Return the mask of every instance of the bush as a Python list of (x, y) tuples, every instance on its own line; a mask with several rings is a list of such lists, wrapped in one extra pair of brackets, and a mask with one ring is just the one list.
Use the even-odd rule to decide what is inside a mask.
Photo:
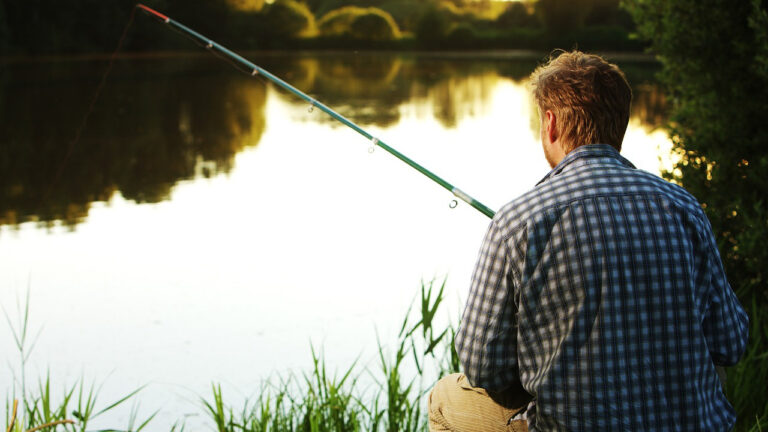
[(421, 16), (416, 25), (415, 34), (416, 38), (424, 45), (431, 46), (438, 44), (445, 36), (448, 32), (451, 24), (451, 18), (446, 12), (436, 8), (430, 8)]
[(266, 22), (264, 24), (269, 26), (270, 32), (275, 36), (285, 38), (293, 38), (313, 36), (316, 32), (316, 25), (314, 16), (306, 5), (293, 0), (277, 0), (266, 9), (265, 14)]
[(463, 23), (456, 26), (447, 34), (446, 39), (450, 46), (460, 48), (470, 47), (474, 45), (478, 38), (478, 33), (476, 29), (469, 24)]
[(8, 28), (6, 14), (4, 6), (2, 2), (0, 2), (0, 50), (5, 52), (9, 47), (10, 33)]
[(373, 8), (369, 8), (367, 13), (355, 17), (350, 26), (350, 33), (353, 38), (360, 40), (368, 40), (377, 41), (398, 39), (400, 36), (399, 28), (391, 16), (387, 13), (379, 9)]
[(635, 28), (631, 15), (624, 9), (620, 8), (620, 0), (596, 0), (585, 19), (585, 24), (587, 27), (592, 26), (618, 26), (628, 30), (634, 30)]
[(264, 0), (225, 0), (226, 5), (234, 10), (241, 12), (257, 12), (261, 11), (264, 6), (265, 2)]
[(408, 0), (387, 0), (378, 6), (390, 14), (403, 32), (414, 32), (418, 21), (425, 11), (431, 7), (429, 2)]
[(525, 5), (519, 2), (512, 2), (507, 7), (496, 19), (495, 22), (496, 27), (505, 29), (516, 28), (533, 28), (540, 27), (541, 24), (534, 14), (529, 13)]
[(364, 8), (360, 8), (355, 6), (347, 6), (327, 12), (317, 23), (319, 34), (323, 36), (341, 36), (347, 33), (354, 18), (363, 13)]
[(568, 33), (583, 27), (586, 18), (591, 10), (592, 0), (539, 0), (536, 4), (536, 10), (544, 25), (550, 33), (556, 35)]
[(357, 40), (377, 41), (398, 39), (401, 35), (398, 26), (390, 14), (383, 10), (376, 8), (362, 8), (354, 6), (347, 6), (329, 12), (318, 21), (319, 32), (322, 36), (333, 37), (350, 37)]
[(593, 27), (586, 27), (563, 36), (554, 36), (551, 41), (551, 46), (568, 47), (576, 46), (580, 49), (586, 51), (601, 50), (630, 51), (642, 51), (646, 46), (645, 42), (630, 38), (630, 33), (624, 28), (617, 26), (595, 26)]

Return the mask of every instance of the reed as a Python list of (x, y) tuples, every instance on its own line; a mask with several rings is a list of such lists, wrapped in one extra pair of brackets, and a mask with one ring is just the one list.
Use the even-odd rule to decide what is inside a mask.
[[(727, 371), (726, 390), (727, 397), (736, 410), (738, 419), (735, 431), (759, 432), (768, 429), (768, 399), (765, 388), (768, 381), (768, 310), (761, 308), (755, 299), (751, 305), (743, 305), (750, 310), (750, 341), (746, 351), (739, 363)], [(755, 418), (743, 418), (738, 415), (744, 412), (757, 412)]]
[[(357, 360), (338, 371), (327, 364), (323, 352), (310, 345), (312, 368), (304, 373), (273, 377), (265, 381), (252, 398), (247, 398), (237, 409), (229, 404), (220, 385), (214, 384), (207, 399), (202, 399), (202, 405), (216, 432), (328, 432), (341, 431), (404, 432), (427, 431), (425, 396), (437, 378), (445, 374), (459, 371), (458, 356), (454, 348), (455, 328), (450, 325), (438, 326), (438, 316), (444, 297), (445, 279), (440, 284), (434, 280), (421, 283), (420, 295), (407, 311), (393, 344), (387, 344), (377, 336), (378, 348), (371, 366)], [(97, 410), (98, 388), (82, 379), (55, 397), (49, 373), (30, 391), (25, 382), (24, 368), (36, 338), (29, 338), (29, 296), (25, 305), (19, 306), (20, 318), (15, 325), (5, 314), (14, 335), (19, 353), (20, 374), (13, 388), (22, 388), (22, 395), (11, 394), (6, 400), (6, 430), (10, 432), (62, 431), (85, 432), (91, 420), (134, 398), (144, 387), (138, 388), (111, 404)], [(761, 432), (768, 429), (768, 398), (753, 398), (749, 396), (764, 388), (768, 378), (768, 354), (764, 349), (768, 332), (768, 312), (753, 304), (751, 308), (751, 343), (741, 362), (728, 371), (727, 394), (739, 414), (745, 406), (759, 406), (761, 414), (753, 419), (740, 419), (736, 432)], [(140, 421), (138, 417), (139, 405), (134, 403), (126, 428), (109, 430), (138, 432), (146, 428), (158, 411)], [(184, 432), (185, 424), (181, 420), (170, 428), (171, 432)], [(22, 409), (18, 412), (12, 407), (18, 398)]]
[[(99, 389), (94, 383), (88, 384), (83, 377), (74, 384), (64, 388), (58, 398), (51, 389), (50, 370), (45, 377), (38, 380), (37, 387), (33, 390), (28, 389), (26, 370), (27, 364), (41, 330), (38, 330), (34, 337), (30, 338), (30, 290), (28, 289), (23, 305), (17, 300), (17, 323), (13, 322), (6, 310), (2, 309), (14, 339), (18, 353), (18, 375), (14, 373), (14, 385), (10, 387), (11, 394), (6, 397), (5, 410), (6, 414), (5, 431), (10, 432), (64, 431), (73, 432), (86, 432), (89, 422), (94, 419), (109, 412), (132, 398), (142, 390), (144, 386), (137, 388), (118, 400), (101, 408), (96, 409)], [(137, 424), (138, 404), (134, 406), (129, 417), (129, 423), (126, 429), (114, 429), (114, 431), (138, 432), (145, 428), (156, 415), (157, 411)], [(21, 388), (21, 395), (16, 394), (16, 387)]]
[(410, 307), (402, 323), (394, 347), (389, 347), (378, 338), (377, 363), (376, 367), (361, 367), (358, 360), (339, 372), (331, 372), (322, 353), (311, 347), (312, 369), (298, 378), (294, 375), (267, 381), (260, 390), (258, 396), (244, 402), (242, 408), (236, 410), (227, 406), (220, 386), (213, 385), (211, 398), (202, 402), (218, 432), (349, 431), (368, 431), (405, 432), (426, 430), (423, 397), (434, 380), (425, 379), (426, 375), (436, 377), (453, 361), (437, 356), (437, 352), (451, 352), (447, 345), (452, 342), (446, 337), (455, 333), (452, 329), (434, 329), (435, 317), (443, 299), (445, 280), (439, 286), (433, 280), (421, 284), (419, 308), (420, 315), (412, 320)]

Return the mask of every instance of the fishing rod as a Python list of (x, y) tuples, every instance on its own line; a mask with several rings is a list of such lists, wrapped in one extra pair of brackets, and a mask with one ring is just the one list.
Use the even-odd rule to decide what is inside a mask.
[(494, 216), (495, 212), (466, 193), (451, 184), (377, 138), (335, 111), (262, 68), (247, 60), (238, 54), (214, 41), (159, 12), (142, 4), (138, 4), (135, 6), (178, 31), (199, 42), (209, 50), (220, 53), (237, 65), (244, 67), (253, 76), (260, 75), (310, 104), (310, 108), (316, 107), (338, 121), (362, 135), (371, 142), (373, 149), (377, 146), (385, 150), (418, 171), (449, 191), (456, 197), (460, 199), (490, 218)]

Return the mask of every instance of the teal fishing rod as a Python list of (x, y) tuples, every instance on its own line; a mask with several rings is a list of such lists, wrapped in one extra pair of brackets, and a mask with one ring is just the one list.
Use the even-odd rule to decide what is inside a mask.
[(449, 191), (456, 197), (468, 204), (490, 218), (494, 216), (495, 212), (469, 195), (377, 138), (335, 111), (262, 68), (247, 60), (231, 50), (161, 13), (142, 4), (137, 4), (138, 8), (198, 42), (210, 50), (221, 54), (247, 71), (253, 76), (262, 76), (277, 85), (310, 104), (310, 107), (316, 107), (338, 121), (359, 133), (369, 140), (374, 147), (378, 146), (396, 157)]

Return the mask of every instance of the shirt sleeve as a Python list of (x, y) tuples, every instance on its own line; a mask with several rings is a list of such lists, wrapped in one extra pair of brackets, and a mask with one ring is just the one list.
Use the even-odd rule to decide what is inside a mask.
[(707, 311), (704, 317), (702, 325), (707, 344), (714, 363), (719, 366), (731, 366), (737, 363), (745, 351), (748, 338), (748, 317), (738, 300), (736, 295), (727, 280), (721, 258), (712, 231), (711, 226), (705, 216), (705, 245), (707, 249), (708, 261), (709, 299)]
[(496, 224), (492, 221), (482, 244), (472, 278), (469, 294), (456, 338), (456, 349), (465, 374), (472, 386), (479, 387), (489, 390), (501, 391), (519, 382), (519, 376), (517, 358), (517, 319), (514, 307), (510, 269), (510, 257), (504, 236)]

